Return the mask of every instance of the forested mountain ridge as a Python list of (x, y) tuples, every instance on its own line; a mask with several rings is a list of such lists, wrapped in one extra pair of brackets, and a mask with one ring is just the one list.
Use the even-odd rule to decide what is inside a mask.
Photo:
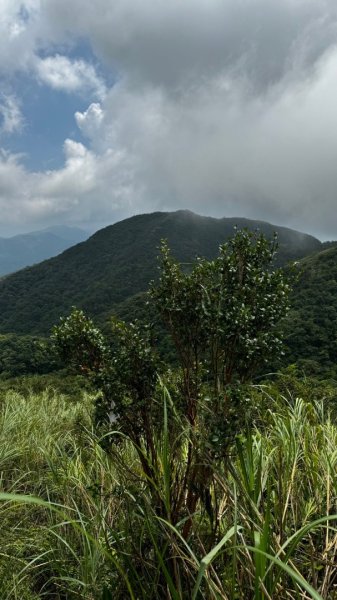
[(0, 237), (0, 276), (15, 272), (29, 265), (33, 265), (49, 258), (57, 255), (73, 245), (85, 240), (88, 236), (85, 231), (78, 228), (65, 226), (56, 226), (47, 229), (14, 236), (8, 238)]
[(135, 216), (100, 230), (87, 240), (67, 250), (58, 256), (3, 278), (0, 282), (0, 331), (24, 334), (48, 334), (53, 324), (57, 322), (60, 316), (68, 313), (73, 305), (83, 309), (90, 315), (101, 321), (115, 310), (122, 314), (125, 301), (132, 305), (132, 298), (147, 290), (149, 282), (157, 275), (157, 256), (161, 238), (167, 239), (174, 255), (181, 262), (192, 262), (197, 255), (212, 259), (217, 253), (219, 245), (232, 235), (235, 226), (254, 230), (258, 229), (270, 238), (277, 232), (279, 241), (278, 263), (282, 264), (315, 252), (321, 248), (321, 242), (312, 236), (263, 222), (237, 218), (226, 218), (220, 219), (198, 216), (186, 210), (172, 213), (159, 212)]

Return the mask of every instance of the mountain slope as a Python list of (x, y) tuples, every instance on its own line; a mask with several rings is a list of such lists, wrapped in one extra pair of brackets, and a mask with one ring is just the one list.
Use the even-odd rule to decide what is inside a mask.
[(73, 305), (82, 308), (90, 315), (102, 320), (117, 307), (122, 314), (125, 300), (132, 301), (132, 297), (146, 290), (151, 279), (156, 278), (158, 249), (161, 238), (166, 238), (176, 258), (184, 262), (190, 262), (198, 255), (210, 258), (216, 255), (219, 245), (232, 235), (234, 226), (254, 229), (258, 228), (271, 238), (277, 229), (280, 244), (279, 263), (301, 257), (321, 248), (321, 243), (313, 237), (266, 223), (244, 219), (217, 219), (199, 216), (187, 211), (178, 211), (174, 213), (157, 213), (135, 216), (99, 231), (86, 241), (69, 249), (59, 256), (4, 278), (0, 282), (0, 332), (47, 333), (60, 316), (68, 313)]
[(72, 227), (62, 226), (56, 226), (44, 230), (32, 232), (7, 238), (0, 238), (0, 276), (17, 271), (29, 265), (33, 265), (58, 254), (71, 246), (76, 244), (82, 241), (88, 237), (86, 233), (80, 229)]
[(286, 354), (288, 361), (297, 362), (300, 358), (300, 364), (309, 373), (320, 372), (323, 365), (326, 373), (330, 373), (331, 377), (337, 378), (337, 246), (332, 247), (304, 259), (298, 264), (299, 278), (292, 294), (292, 309), (287, 320), (287, 329), (286, 334), (288, 350)]

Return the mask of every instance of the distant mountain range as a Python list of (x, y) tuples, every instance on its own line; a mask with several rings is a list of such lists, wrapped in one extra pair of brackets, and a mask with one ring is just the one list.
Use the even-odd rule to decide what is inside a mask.
[(72, 247), (58, 256), (3, 278), (0, 282), (0, 333), (13, 332), (21, 334), (48, 334), (53, 324), (57, 323), (61, 315), (67, 315), (74, 305), (82, 309), (102, 323), (114, 312), (126, 318), (134, 316), (143, 310), (144, 306), (142, 293), (147, 290), (149, 282), (158, 275), (157, 258), (161, 238), (166, 238), (175, 257), (182, 262), (192, 262), (197, 255), (211, 258), (216, 256), (220, 244), (233, 235), (235, 226), (241, 228), (258, 229), (271, 238), (276, 230), (278, 234), (279, 244), (278, 263), (283, 264), (290, 260), (299, 259), (322, 249), (322, 243), (312, 236), (263, 222), (237, 218), (218, 219), (199, 216), (188, 211), (178, 211), (173, 213), (159, 212), (132, 217), (98, 231), (86, 241)]
[(40, 231), (36, 231), (7, 238), (0, 237), (0, 276), (17, 271), (27, 266), (33, 265), (51, 257), (55, 256), (62, 252), (66, 249), (84, 240), (88, 237), (88, 233), (78, 228), (65, 226), (55, 226)]

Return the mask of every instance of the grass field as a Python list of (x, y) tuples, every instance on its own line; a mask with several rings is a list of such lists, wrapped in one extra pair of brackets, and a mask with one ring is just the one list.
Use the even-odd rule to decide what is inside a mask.
[[(159, 517), (151, 493), (151, 483), (146, 479), (136, 451), (127, 440), (121, 440), (107, 449), (95, 436), (92, 429), (92, 399), (89, 395), (75, 402), (50, 390), (38, 395), (23, 396), (9, 391), (1, 397), (0, 425), (1, 529), (0, 586), (2, 599), (37, 600), (41, 598), (100, 600), (135, 598), (253, 599), (337, 598), (336, 554), (337, 550), (337, 424), (330, 419), (325, 402), (283, 396), (268, 389), (251, 389), (256, 409), (252, 427), (240, 436), (229, 457), (206, 466), (213, 471), (208, 495), (189, 518), (189, 534), (184, 536), (184, 522), (170, 522), (170, 510), (165, 518)], [(162, 484), (156, 493), (164, 501), (174, 481), (166, 428), (157, 435), (161, 459), (157, 466)], [(180, 444), (178, 462), (186, 460), (184, 444)], [(168, 409), (168, 430), (171, 417)]]

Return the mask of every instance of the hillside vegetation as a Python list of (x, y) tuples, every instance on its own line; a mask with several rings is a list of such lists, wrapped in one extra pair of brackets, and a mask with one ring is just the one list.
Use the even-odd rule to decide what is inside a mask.
[(286, 356), (287, 362), (297, 362), (309, 374), (329, 376), (337, 379), (337, 247), (332, 247), (304, 259), (297, 265), (299, 277), (292, 294), (291, 303), (292, 308), (287, 320), (286, 335)]

